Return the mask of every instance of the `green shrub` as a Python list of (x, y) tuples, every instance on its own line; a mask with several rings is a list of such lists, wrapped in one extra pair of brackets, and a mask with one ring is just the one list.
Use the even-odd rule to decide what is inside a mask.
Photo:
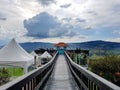
[(1, 69), (0, 70), (0, 85), (7, 83), (9, 80), (11, 75), (9, 73), (7, 69), (3, 68)]
[(115, 82), (119, 80), (120, 80), (120, 75), (119, 77), (120, 69), (120, 57), (115, 55), (105, 55), (107, 56), (103, 56), (103, 58), (96, 59), (92, 60), (90, 60), (90, 65), (89, 65), (91, 69), (91, 71), (103, 77), (104, 78), (108, 79), (110, 81)]

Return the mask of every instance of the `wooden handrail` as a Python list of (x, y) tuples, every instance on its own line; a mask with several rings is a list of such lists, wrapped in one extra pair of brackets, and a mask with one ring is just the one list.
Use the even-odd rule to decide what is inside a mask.
[(70, 68), (72, 74), (74, 78), (77, 83), (79, 88), (82, 90), (120, 90), (120, 87), (114, 84), (99, 76), (95, 74), (90, 71), (89, 71), (83, 67), (79, 65), (72, 61), (72, 60), (65, 51), (65, 55), (67, 59), (68, 64)]
[(52, 59), (46, 64), (28, 73), (20, 77), (19, 77), (16, 79), (10, 82), (9, 82), (6, 84), (0, 87), (0, 90), (36, 90), (41, 89), (39, 90), (43, 89), (43, 88), (45, 84), (52, 72), (54, 67), (55, 61), (57, 57), (58, 53), (56, 53)]

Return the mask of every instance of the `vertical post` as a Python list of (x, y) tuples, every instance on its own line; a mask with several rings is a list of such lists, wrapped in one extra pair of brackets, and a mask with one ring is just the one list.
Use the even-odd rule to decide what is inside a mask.
[(37, 64), (36, 59), (38, 57), (34, 56), (34, 64), (36, 68), (36, 62)]
[(24, 66), (24, 73), (25, 75), (28, 71), (28, 67), (26, 66)]

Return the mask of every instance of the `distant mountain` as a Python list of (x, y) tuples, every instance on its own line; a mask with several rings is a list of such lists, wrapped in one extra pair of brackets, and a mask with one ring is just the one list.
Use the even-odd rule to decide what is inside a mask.
[[(96, 49), (111, 50), (120, 50), (120, 43), (114, 42), (100, 41), (101, 40), (97, 41), (93, 41), (78, 43), (69, 43), (68, 42), (69, 48), (74, 48), (89, 49)], [(26, 43), (22, 43), (20, 44), (25, 50), (30, 51), (41, 48), (53, 48), (54, 46), (54, 44), (52, 43), (36, 42), (28, 42)]]
[(32, 51), (36, 49), (43, 48), (47, 49), (48, 48), (53, 48), (54, 46), (54, 44), (53, 43), (49, 43), (39, 42), (28, 42), (24, 43), (20, 43), (20, 44), (24, 49), (28, 51)]
[(109, 50), (114, 50), (112, 49), (116, 50), (114, 49), (120, 49), (120, 43), (114, 42), (110, 42), (98, 40), (99, 41), (93, 41), (78, 43), (69, 43), (69, 46), (75, 48), (89, 49), (96, 49)]

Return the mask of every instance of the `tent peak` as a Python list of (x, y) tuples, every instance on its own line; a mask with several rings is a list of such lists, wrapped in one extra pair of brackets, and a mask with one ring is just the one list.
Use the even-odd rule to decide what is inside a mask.
[(52, 58), (52, 56), (46, 51), (39, 57), (44, 58)]

